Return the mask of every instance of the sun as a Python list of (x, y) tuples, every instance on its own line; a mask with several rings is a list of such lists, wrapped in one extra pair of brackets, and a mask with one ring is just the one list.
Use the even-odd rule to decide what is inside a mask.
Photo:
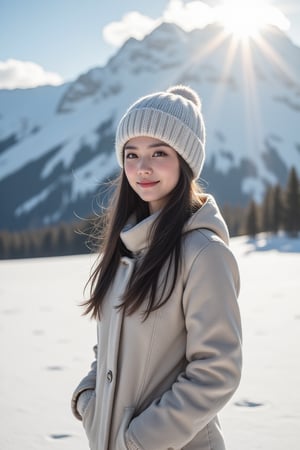
[(226, 31), (235, 37), (240, 39), (258, 36), (259, 32), (269, 25), (274, 25), (281, 29), (287, 29), (289, 25), (288, 21), (281, 11), (277, 8), (270, 5), (267, 1), (261, 0), (225, 0), (217, 9), (217, 20), (222, 23)]

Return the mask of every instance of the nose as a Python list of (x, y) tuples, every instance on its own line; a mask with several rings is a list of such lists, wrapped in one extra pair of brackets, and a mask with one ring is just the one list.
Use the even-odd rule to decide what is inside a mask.
[(149, 158), (140, 158), (138, 165), (137, 170), (139, 174), (148, 174), (152, 172), (151, 164), (150, 163), (148, 159)]

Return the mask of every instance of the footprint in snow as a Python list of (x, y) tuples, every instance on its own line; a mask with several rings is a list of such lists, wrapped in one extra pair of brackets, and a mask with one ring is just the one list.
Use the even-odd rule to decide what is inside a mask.
[(57, 365), (54, 365), (46, 367), (46, 370), (53, 371), (59, 371), (64, 370), (64, 367)]
[(53, 433), (55, 434), (50, 434), (49, 437), (51, 439), (57, 440), (58, 439), (63, 439), (72, 437), (72, 435), (68, 434), (57, 434)]
[(44, 330), (38, 329), (34, 330), (33, 329), (33, 334), (36, 336), (41, 336), (45, 334)]
[(234, 406), (243, 407), (247, 407), (251, 408), (263, 406), (264, 404), (259, 402), (255, 402), (244, 399), (245, 400), (241, 400), (234, 403), (236, 405)]
[(10, 308), (2, 310), (2, 314), (9, 315), (13, 315), (17, 314), (21, 312), (21, 310), (16, 308)]

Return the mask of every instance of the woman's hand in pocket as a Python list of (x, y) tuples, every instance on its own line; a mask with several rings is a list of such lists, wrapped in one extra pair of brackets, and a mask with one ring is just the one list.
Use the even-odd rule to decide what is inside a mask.
[(80, 393), (80, 394), (77, 401), (77, 410), (82, 418), (87, 408), (90, 401), (94, 394), (94, 390), (90, 389), (87, 389)]

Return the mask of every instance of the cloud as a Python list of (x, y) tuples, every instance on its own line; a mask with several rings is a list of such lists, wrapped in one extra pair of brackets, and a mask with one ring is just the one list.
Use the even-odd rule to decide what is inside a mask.
[(144, 36), (149, 33), (158, 26), (161, 21), (159, 20), (152, 19), (135, 11), (124, 15), (121, 21), (117, 22), (112, 22), (105, 26), (102, 31), (104, 39), (110, 44), (117, 47), (121, 46), (125, 41), (131, 37), (138, 39), (143, 39)]
[(5, 61), (0, 61), (0, 89), (30, 88), (43, 85), (58, 85), (63, 83), (63, 79), (57, 73), (47, 72), (44, 68), (37, 64), (29, 61), (22, 61), (13, 59), (9, 59)]
[(287, 31), (290, 27), (290, 22), (283, 12), (281, 11), (276, 7), (269, 6), (267, 12), (269, 15), (269, 21), (274, 25), (275, 25), (282, 30), (283, 30)]
[(201, 1), (196, 0), (185, 3), (180, 0), (170, 0), (168, 4), (166, 9), (163, 14), (163, 20), (166, 22), (170, 22), (175, 23), (186, 31), (190, 31), (196, 28), (202, 28), (214, 21), (214, 16), (213, 9), (205, 3)]
[(187, 31), (190, 31), (195, 28), (202, 28), (213, 20), (212, 8), (202, 1), (196, 0), (185, 3), (181, 0), (169, 0), (166, 8), (161, 17), (154, 19), (135, 11), (125, 14), (120, 21), (112, 22), (105, 26), (102, 31), (105, 41), (117, 47), (121, 46), (128, 38), (133, 37), (137, 39), (142, 39), (162, 22), (170, 22), (175, 23)]

